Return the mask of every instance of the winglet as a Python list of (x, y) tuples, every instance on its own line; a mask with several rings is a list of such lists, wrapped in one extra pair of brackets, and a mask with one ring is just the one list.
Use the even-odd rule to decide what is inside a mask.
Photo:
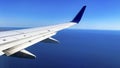
[(79, 23), (81, 19), (86, 8), (86, 6), (83, 6), (81, 10), (79, 12), (71, 22), (78, 23)]

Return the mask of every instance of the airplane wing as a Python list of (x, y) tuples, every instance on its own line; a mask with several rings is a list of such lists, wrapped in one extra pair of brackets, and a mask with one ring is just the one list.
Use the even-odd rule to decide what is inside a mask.
[(67, 23), (55, 25), (44, 27), (31, 28), (27, 29), (16, 30), (6, 31), (0, 32), (0, 55), (12, 56), (14, 57), (27, 58), (32, 59), (36, 58), (36, 56), (28, 51), (24, 49), (30, 46), (39, 42), (50, 43), (59, 43), (59, 41), (51, 37), (54, 35), (59, 31), (74, 25), (77, 24), (78, 24), (82, 17), (85, 10), (86, 6), (83, 6), (83, 7), (75, 17), (73, 20)]

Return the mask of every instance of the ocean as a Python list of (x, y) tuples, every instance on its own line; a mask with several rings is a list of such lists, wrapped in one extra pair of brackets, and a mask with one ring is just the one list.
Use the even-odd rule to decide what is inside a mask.
[(58, 34), (52, 37), (55, 38), (60, 41), (60, 44), (55, 44), (43, 43), (41, 42), (36, 44), (32, 46), (25, 49), (31, 52), (37, 56), (36, 59), (24, 59), (12, 57), (0, 56), (0, 68), (120, 68), (120, 31), (106, 30), (87, 30), (71, 29), (68, 29), (61, 31), (57, 33)]

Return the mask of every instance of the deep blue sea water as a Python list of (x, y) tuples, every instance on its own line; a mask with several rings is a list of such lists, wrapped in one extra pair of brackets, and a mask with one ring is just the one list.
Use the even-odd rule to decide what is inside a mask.
[(41, 42), (34, 45), (26, 49), (31, 52), (37, 56), (37, 58), (33, 60), (29, 59), (25, 59), (10, 57), (1, 56), (0, 59), (0, 68), (120, 68), (120, 31), (116, 31), (98, 30), (76, 30), (70, 29), (68, 30), (64, 30), (59, 32), (54, 38), (58, 39), (61, 43), (59, 44), (49, 44), (41, 43)]

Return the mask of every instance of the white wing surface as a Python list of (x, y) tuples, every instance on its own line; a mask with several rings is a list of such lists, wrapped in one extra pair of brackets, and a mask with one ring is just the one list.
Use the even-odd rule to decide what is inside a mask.
[(55, 25), (44, 27), (32, 28), (26, 29), (16, 30), (8, 31), (0, 32), (0, 55), (3, 55), (16, 57), (25, 58), (34, 59), (35, 57), (36, 56), (26, 50), (24, 49), (30, 46), (39, 42), (52, 43), (59, 43), (59, 41), (51, 37), (54, 35), (59, 31), (74, 25), (77, 24), (78, 24), (82, 17), (85, 10), (86, 6), (83, 6), (83, 7), (72, 21), (62, 24)]

